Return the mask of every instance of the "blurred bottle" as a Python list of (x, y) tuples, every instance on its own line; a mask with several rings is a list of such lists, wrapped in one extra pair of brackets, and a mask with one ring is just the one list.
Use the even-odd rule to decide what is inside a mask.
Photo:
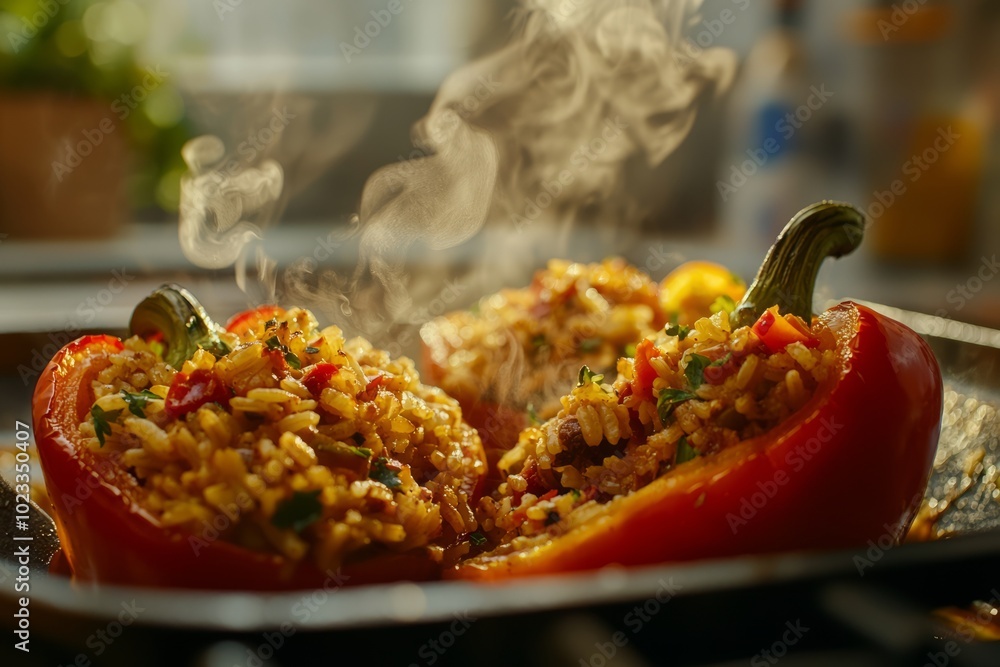
[(733, 96), (730, 161), (726, 163), (718, 185), (723, 204), (724, 229), (729, 241), (754, 256), (762, 254), (793, 214), (815, 199), (842, 197), (841, 189), (831, 171), (832, 163), (841, 161), (838, 156), (847, 142), (824, 138), (832, 131), (839, 135), (845, 126), (837, 123), (835, 93), (813, 73), (807, 41), (803, 33), (803, 2), (799, 0), (775, 0), (773, 27), (759, 39), (751, 50)]
[(869, 235), (875, 255), (885, 260), (947, 264), (963, 261), (971, 249), (977, 210), (978, 189), (982, 178), (987, 118), (970, 87), (958, 6), (953, 2), (928, 2), (924, 4), (901, 3), (859, 11), (852, 17), (851, 34), (864, 51), (865, 105), (863, 111), (869, 200), (866, 208), (872, 223)]

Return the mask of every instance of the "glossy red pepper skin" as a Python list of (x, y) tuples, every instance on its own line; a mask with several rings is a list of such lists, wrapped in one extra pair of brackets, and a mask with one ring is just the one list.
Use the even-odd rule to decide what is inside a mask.
[(90, 383), (107, 363), (110, 355), (123, 349), (120, 339), (108, 336), (86, 336), (66, 345), (51, 361), (40, 376), (33, 398), (33, 416), (37, 446), (62, 546), (76, 579), (145, 586), (229, 590), (268, 590), (313, 589), (325, 586), (362, 584), (402, 580), (425, 580), (439, 577), (439, 567), (421, 552), (381, 555), (347, 564), (336, 572), (322, 572), (310, 562), (292, 564), (281, 557), (250, 551), (219, 539), (192, 543), (190, 534), (162, 526), (153, 516), (142, 510), (136, 499), (138, 489), (135, 479), (79, 442), (78, 426), (87, 416), (93, 399)]
[(834, 308), (831, 315), (856, 320), (855, 333), (843, 342), (850, 355), (840, 376), (823, 387), (801, 410), (769, 433), (708, 457), (694, 459), (636, 492), (607, 503), (604, 513), (582, 526), (541, 545), (520, 552), (470, 559), (450, 574), (457, 578), (492, 580), (517, 575), (536, 575), (595, 569), (612, 563), (636, 565), (782, 551), (860, 547), (885, 535), (894, 540), (901, 538), (915, 513), (926, 486), (938, 440), (942, 402), (942, 383), (936, 360), (926, 343), (914, 331), (863, 306), (847, 303)]

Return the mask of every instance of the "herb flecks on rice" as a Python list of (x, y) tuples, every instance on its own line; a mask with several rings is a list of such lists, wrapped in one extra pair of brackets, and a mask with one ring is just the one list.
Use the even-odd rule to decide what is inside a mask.
[(466, 405), (483, 400), (525, 411), (531, 404), (544, 419), (558, 411), (558, 398), (569, 381), (584, 363), (599, 372), (613, 371), (617, 358), (630, 353), (638, 341), (664, 325), (667, 319), (660, 302), (659, 287), (647, 274), (618, 258), (587, 264), (552, 259), (545, 270), (537, 271), (529, 288), (503, 290), (480, 301), (475, 311), (455, 312), (430, 322), (420, 331), (437, 372), (435, 382)]
[(610, 500), (638, 490), (664, 474), (699, 457), (708, 456), (772, 430), (805, 405), (820, 386), (834, 378), (839, 366), (836, 335), (820, 320), (810, 328), (799, 320), (807, 340), (794, 342), (779, 350), (769, 350), (750, 327), (732, 328), (725, 309), (682, 331), (673, 326), (641, 342), (635, 358), (619, 359), (617, 380), (611, 383), (584, 370), (571, 393), (562, 398), (561, 409), (554, 418), (523, 431), (516, 446), (502, 457), (498, 466), (504, 481), (494, 495), (481, 501), (478, 508), (481, 526), (494, 544), (515, 543), (560, 533), (582, 524)]
[(134, 476), (140, 506), (162, 524), (188, 532), (194, 540), (214, 535), (253, 550), (280, 554), (294, 561), (310, 558), (321, 568), (332, 568), (372, 550), (424, 549), (446, 562), (458, 557), (452, 544), (478, 528), (469, 500), (476, 480), (486, 472), (479, 435), (463, 422), (459, 405), (441, 390), (421, 384), (411, 359), (393, 359), (360, 338), (346, 341), (337, 326), (320, 329), (309, 311), (293, 309), (241, 335), (223, 334), (231, 351), (220, 357), (201, 349), (178, 370), (166, 365), (155, 346), (133, 336), (93, 382), (94, 408), (79, 428), (93, 450), (108, 457)]

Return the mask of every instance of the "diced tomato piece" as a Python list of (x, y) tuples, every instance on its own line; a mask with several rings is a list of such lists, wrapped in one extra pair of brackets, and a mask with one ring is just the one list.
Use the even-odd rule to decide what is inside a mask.
[(645, 339), (637, 345), (636, 350), (634, 368), (633, 393), (645, 400), (652, 400), (653, 381), (659, 376), (648, 360), (661, 354), (651, 339)]
[(764, 312), (753, 326), (752, 330), (771, 354), (779, 352), (793, 342), (799, 342), (809, 347), (818, 346), (818, 341), (809, 331), (805, 329), (795, 316), (790, 315), (780, 316), (777, 306), (773, 306)]
[(374, 400), (377, 395), (379, 389), (387, 380), (386, 376), (379, 374), (368, 382), (364, 390), (358, 393), (356, 397), (357, 400), (365, 402)]
[(242, 336), (249, 331), (254, 331), (258, 325), (268, 321), (284, 314), (285, 310), (279, 306), (273, 305), (265, 305), (257, 308), (241, 312), (230, 318), (226, 325), (226, 331)]
[(323, 389), (327, 387), (331, 378), (339, 372), (339, 366), (328, 362), (319, 362), (308, 369), (302, 380), (303, 383), (314, 397), (319, 397)]
[(165, 400), (165, 413), (172, 418), (177, 418), (195, 410), (208, 403), (215, 402), (228, 407), (230, 396), (229, 390), (218, 378), (213, 372), (203, 369), (197, 369), (190, 374), (178, 373), (173, 380)]

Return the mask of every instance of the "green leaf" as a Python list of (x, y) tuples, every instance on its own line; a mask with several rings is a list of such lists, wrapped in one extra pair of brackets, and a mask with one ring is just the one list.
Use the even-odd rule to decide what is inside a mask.
[(481, 546), (487, 542), (487, 538), (480, 533), (474, 532), (469, 535), (470, 542), (476, 546)]
[(685, 370), (685, 375), (692, 390), (696, 390), (700, 387), (704, 380), (703, 375), (704, 369), (712, 363), (709, 358), (702, 355), (694, 354), (689, 354), (687, 364)]
[(715, 367), (720, 367), (725, 365), (732, 357), (732, 352), (727, 352), (727, 354), (720, 358), (710, 364), (710, 366)]
[(591, 382), (599, 384), (604, 380), (604, 374), (595, 374), (587, 365), (583, 365), (579, 373), (577, 386), (582, 387)]
[(284, 358), (286, 362), (292, 368), (297, 370), (301, 369), (301, 362), (295, 354), (290, 351), (286, 351), (284, 354)]
[(736, 307), (735, 301), (727, 295), (720, 295), (710, 306), (710, 312), (713, 314), (724, 310), (731, 316)]
[(320, 353), (320, 349), (315, 347), (309, 346), (304, 349), (306, 354), (310, 354), (311, 355)]
[(603, 339), (599, 337), (593, 337), (581, 340), (578, 347), (581, 352), (588, 353), (593, 352), (599, 349), (603, 343)]
[(357, 456), (367, 459), (371, 458), (372, 454), (372, 450), (368, 448), (364, 447), (350, 447), (351, 452)]
[(129, 411), (134, 415), (141, 418), (145, 418), (144, 410), (150, 399), (157, 400), (161, 400), (159, 396), (148, 390), (144, 390), (139, 393), (130, 393), (123, 389), (121, 393), (128, 406)]
[(279, 340), (277, 336), (273, 336), (265, 340), (265, 345), (270, 349), (279, 349), (283, 347)]
[(541, 422), (533, 403), (529, 403), (527, 406), (527, 412), (529, 424), (531, 426), (538, 426)]
[(675, 323), (666, 328), (665, 331), (666, 335), (679, 337), (678, 338), (681, 342), (687, 337), (690, 332), (690, 327), (680, 325)]
[(373, 463), (368, 477), (380, 483), (391, 489), (397, 489), (402, 483), (398, 476), (398, 470), (389, 467), (388, 460), (384, 457), (380, 457)]
[(323, 507), (319, 500), (320, 490), (304, 492), (293, 492), (292, 497), (285, 500), (280, 503), (271, 519), (271, 523), (278, 528), (291, 529), (298, 533), (322, 517)]
[(701, 455), (697, 450), (688, 443), (686, 437), (682, 437), (678, 444), (675, 456), (675, 464), (680, 464), (691, 460)]
[(664, 388), (659, 394), (657, 404), (657, 409), (661, 420), (665, 424), (674, 410), (680, 403), (696, 398), (694, 393), (682, 390), (670, 388)]
[(272, 328), (277, 326), (277, 320), (273, 318), (265, 322), (264, 327), (265, 330)]
[(95, 430), (95, 434), (99, 441), (101, 447), (105, 446), (105, 437), (112, 432), (110, 425), (118, 419), (123, 410), (117, 410), (105, 411), (96, 404), (92, 407), (90, 412)]

